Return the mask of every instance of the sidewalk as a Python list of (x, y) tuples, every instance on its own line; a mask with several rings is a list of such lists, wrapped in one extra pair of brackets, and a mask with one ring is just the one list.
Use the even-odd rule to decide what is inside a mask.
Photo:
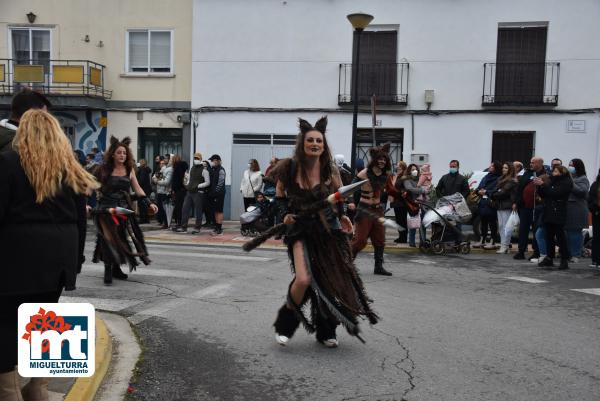
[[(146, 241), (153, 242), (170, 243), (184, 245), (207, 245), (229, 247), (242, 247), (243, 243), (253, 238), (241, 236), (239, 221), (225, 221), (223, 224), (223, 235), (215, 236), (211, 236), (212, 228), (203, 228), (199, 234), (191, 234), (191, 224), (188, 228), (188, 233), (177, 233), (173, 231), (160, 228), (155, 222), (141, 225)], [(397, 238), (398, 232), (388, 228), (386, 231), (386, 243), (385, 248), (387, 253), (420, 253), (419, 248), (410, 247), (408, 244), (397, 244), (393, 242)], [(285, 246), (282, 241), (271, 238), (261, 245), (261, 248), (272, 249), (284, 249)], [(480, 249), (472, 249), (471, 252), (476, 252), (491, 253), (496, 252), (491, 250), (487, 251)], [(373, 248), (369, 243), (363, 252), (372, 252)]]

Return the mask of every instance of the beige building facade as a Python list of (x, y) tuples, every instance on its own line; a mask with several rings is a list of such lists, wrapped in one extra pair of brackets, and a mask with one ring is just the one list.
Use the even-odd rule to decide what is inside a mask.
[(22, 86), (28, 86), (44, 92), (53, 104), (53, 112), (60, 120), (75, 149), (88, 153), (94, 147), (105, 149), (109, 136), (131, 137), (137, 158), (153, 158), (156, 154), (179, 153), (188, 158), (192, 147), (190, 117), (191, 84), (192, 0), (179, 0), (168, 2), (153, 0), (64, 0), (56, 1), (34, 0), (0, 1), (0, 117), (6, 117), (9, 112), (11, 96)]

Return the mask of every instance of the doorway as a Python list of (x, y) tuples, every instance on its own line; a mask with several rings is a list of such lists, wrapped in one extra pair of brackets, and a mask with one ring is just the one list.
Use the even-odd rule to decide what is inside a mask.
[(493, 131), (492, 148), (492, 160), (497, 160), (501, 162), (510, 161), (520, 161), (525, 165), (529, 165), (529, 160), (534, 156), (534, 143), (535, 131)]
[(145, 159), (148, 163), (148, 165), (154, 167), (154, 159), (156, 155), (175, 154), (183, 156), (183, 151), (182, 140), (183, 134), (181, 128), (138, 128), (138, 160)]

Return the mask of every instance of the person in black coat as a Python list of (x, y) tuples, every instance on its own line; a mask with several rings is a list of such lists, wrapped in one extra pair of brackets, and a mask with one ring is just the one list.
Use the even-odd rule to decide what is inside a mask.
[(588, 196), (588, 208), (592, 215), (592, 231), (593, 229), (592, 238), (592, 263), (590, 267), (600, 268), (600, 169), (595, 181), (591, 186)]
[(184, 182), (185, 174), (189, 167), (189, 166), (178, 154), (173, 157), (173, 172), (171, 182), (171, 187), (174, 204), (172, 219), (172, 225), (174, 231), (181, 228), (183, 204), (187, 191)]
[[(498, 232), (497, 212), (495, 207), (492, 203), (492, 194), (496, 191), (497, 183), (502, 173), (502, 165), (499, 161), (494, 161), (489, 166), (487, 175), (483, 177), (477, 189), (477, 193), (481, 198), (478, 204), (478, 212), (481, 217), (481, 241), (477, 244), (473, 244), (473, 247), (482, 247), (485, 249), (495, 249), (495, 243), (497, 242)], [(491, 243), (486, 244), (486, 239), (489, 226)]]
[(567, 203), (573, 184), (566, 166), (555, 166), (552, 171), (552, 174), (549, 180), (544, 180), (538, 177), (534, 179), (534, 183), (538, 188), (538, 192), (544, 201), (544, 212), (543, 223), (546, 231), (547, 251), (548, 255), (537, 264), (541, 267), (548, 267), (553, 266), (553, 261), (555, 250), (555, 239), (557, 240), (561, 257), (561, 261), (559, 269), (568, 269), (568, 257), (569, 259), (568, 245), (564, 228), (567, 218)]
[[(85, 194), (97, 187), (97, 182), (76, 160), (69, 142), (56, 119), (43, 110), (30, 110), (24, 114), (12, 144), (14, 149), (0, 153), (0, 242), (2, 249), (3, 276), (0, 284), (0, 386), (7, 397), (20, 395), (18, 376), (14, 369), (17, 362), (17, 311), (20, 304), (30, 302), (57, 303), (63, 289), (75, 290), (76, 276), (82, 262), (82, 239), (85, 233)], [(24, 394), (30, 393), (47, 394), (47, 379), (35, 378), (23, 390)]]
[[(137, 179), (140, 186), (143, 190), (148, 197), (152, 193), (151, 176), (151, 169), (149, 168), (145, 159), (140, 159), (136, 174)], [(148, 215), (148, 209), (145, 203), (141, 202), (142, 203), (138, 203), (139, 213), (139, 223), (144, 224), (149, 222)]]

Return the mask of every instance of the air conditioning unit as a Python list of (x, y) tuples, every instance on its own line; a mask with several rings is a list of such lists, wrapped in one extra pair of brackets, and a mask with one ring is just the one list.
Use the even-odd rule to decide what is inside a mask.
[(425, 164), (429, 162), (429, 154), (411, 154), (411, 163), (418, 164), (416, 165), (421, 165)]

